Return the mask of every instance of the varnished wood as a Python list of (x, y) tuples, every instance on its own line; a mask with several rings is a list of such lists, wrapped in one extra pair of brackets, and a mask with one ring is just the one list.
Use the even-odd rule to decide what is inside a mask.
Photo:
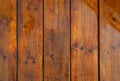
[(100, 0), (100, 80), (103, 81), (120, 81), (120, 58), (119, 60), (120, 54), (120, 0)]
[(72, 44), (71, 49), (71, 75), (72, 81), (98, 81), (98, 22), (98, 6), (97, 1), (99, 0), (71, 0), (71, 46)]
[(16, 81), (16, 0), (0, 0), (0, 81)]
[(70, 81), (70, 0), (44, 0), (44, 81)]
[[(119, 60), (120, 54), (120, 0), (4, 0), (0, 0), (0, 81), (100, 81), (120, 81), (120, 64)], [(98, 47), (101, 49), (98, 51)], [(98, 6), (98, 1), (100, 2)], [(99, 46), (97, 45), (99, 41)], [(100, 74), (98, 71), (99, 68)], [(98, 14), (98, 10), (100, 11)], [(99, 39), (98, 37), (99, 34)]]
[(18, 81), (42, 81), (42, 49), (43, 46), (42, 39), (43, 41), (42, 36), (42, 31), (43, 33), (42, 26), (42, 0), (18, 0), (18, 59), (19, 57), (18, 62)]

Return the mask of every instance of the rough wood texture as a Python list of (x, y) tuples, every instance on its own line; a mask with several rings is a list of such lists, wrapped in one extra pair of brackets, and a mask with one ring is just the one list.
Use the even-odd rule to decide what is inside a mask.
[(16, 81), (16, 0), (0, 0), (0, 81)]
[(100, 0), (100, 71), (101, 71), (100, 73), (101, 81), (120, 81), (120, 0)]
[(44, 81), (70, 81), (70, 1), (68, 0), (44, 0)]
[(71, 65), (72, 81), (98, 81), (98, 25), (97, 21), (98, 15), (98, 11), (97, 13), (98, 7), (97, 0), (71, 0), (71, 52), (71, 60), (72, 64)]
[[(120, 81), (120, 58), (119, 60), (120, 54), (120, 0), (0, 0), (0, 81)], [(98, 49), (98, 41), (100, 46), (100, 52)], [(98, 68), (100, 69), (100, 73), (98, 72)], [(101, 3), (98, 6), (98, 1)], [(98, 39), (98, 32), (100, 37)], [(98, 59), (98, 52), (100, 54)], [(100, 21), (98, 22), (98, 16)], [(98, 9), (100, 11), (98, 14)], [(99, 66), (98, 60), (100, 62)]]
[(42, 81), (42, 48), (43, 50), (42, 45), (43, 47), (42, 38), (42, 0), (18, 0), (18, 58), (19, 56), (18, 63), (18, 81)]

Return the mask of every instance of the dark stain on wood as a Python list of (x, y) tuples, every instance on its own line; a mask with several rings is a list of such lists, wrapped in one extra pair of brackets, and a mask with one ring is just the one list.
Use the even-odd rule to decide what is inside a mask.
[(80, 50), (84, 50), (86, 48), (83, 46), (81, 46)]
[(25, 60), (25, 64), (28, 64), (27, 60), (26, 62)]
[(32, 11), (36, 11), (40, 9), (39, 8), (38, 3), (34, 3), (34, 1), (32, 0), (30, 1), (29, 1), (27, 5), (27, 9), (31, 11), (32, 13)]
[(53, 42), (55, 42), (56, 41), (55, 36), (56, 38), (55, 32), (52, 28), (49, 33), (49, 39)]
[(6, 58), (5, 54), (3, 58), (6, 59), (7, 57)]
[(24, 28), (24, 32), (27, 34), (32, 31), (34, 27), (34, 23), (35, 21), (33, 16), (29, 15), (29, 19), (25, 22)]
[(114, 17), (111, 18), (113, 19), (111, 20), (116, 21), (116, 18)]
[(76, 41), (73, 45), (72, 48), (73, 50), (77, 50), (79, 45), (77, 44), (80, 44)]
[(89, 54), (93, 54), (93, 49), (90, 49), (88, 50)]

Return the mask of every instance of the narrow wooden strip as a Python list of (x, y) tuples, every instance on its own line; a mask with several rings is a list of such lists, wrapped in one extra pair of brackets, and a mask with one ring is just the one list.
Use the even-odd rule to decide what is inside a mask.
[(98, 0), (71, 0), (71, 52), (72, 50), (71, 57), (71, 63), (72, 61), (71, 67), (72, 77), (72, 81), (98, 81), (98, 22), (97, 24), (98, 16)]
[(120, 58), (119, 60), (120, 54), (120, 0), (100, 0), (100, 21), (101, 19), (100, 24), (100, 80), (103, 81), (120, 81)]
[(18, 63), (19, 61), (18, 66), (18, 81), (42, 81), (42, 48), (43, 50), (42, 45), (43, 47), (42, 40), (42, 21), (43, 23), (42, 18), (42, 0), (18, 0), (18, 56), (19, 58)]
[(70, 1), (68, 0), (44, 0), (44, 81), (70, 81)]
[(16, 0), (0, 0), (0, 81), (16, 81)]

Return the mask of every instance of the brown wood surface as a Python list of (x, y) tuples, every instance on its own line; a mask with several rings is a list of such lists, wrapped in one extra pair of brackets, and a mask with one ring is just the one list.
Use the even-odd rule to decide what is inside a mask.
[(120, 58), (120, 0), (0, 0), (0, 81), (120, 81), (120, 61), (119, 56)]
[(100, 81), (120, 81), (120, 0), (100, 0)]
[(70, 0), (44, 0), (44, 81), (70, 81)]
[(18, 62), (18, 81), (42, 81), (42, 51), (43, 47), (42, 38), (42, 21), (43, 23), (42, 18), (42, 0), (18, 0), (18, 59), (19, 57)]
[(16, 81), (16, 0), (0, 0), (0, 81)]
[(98, 18), (98, 4), (97, 0), (71, 0), (71, 75), (72, 81), (98, 81), (98, 22), (97, 24)]

